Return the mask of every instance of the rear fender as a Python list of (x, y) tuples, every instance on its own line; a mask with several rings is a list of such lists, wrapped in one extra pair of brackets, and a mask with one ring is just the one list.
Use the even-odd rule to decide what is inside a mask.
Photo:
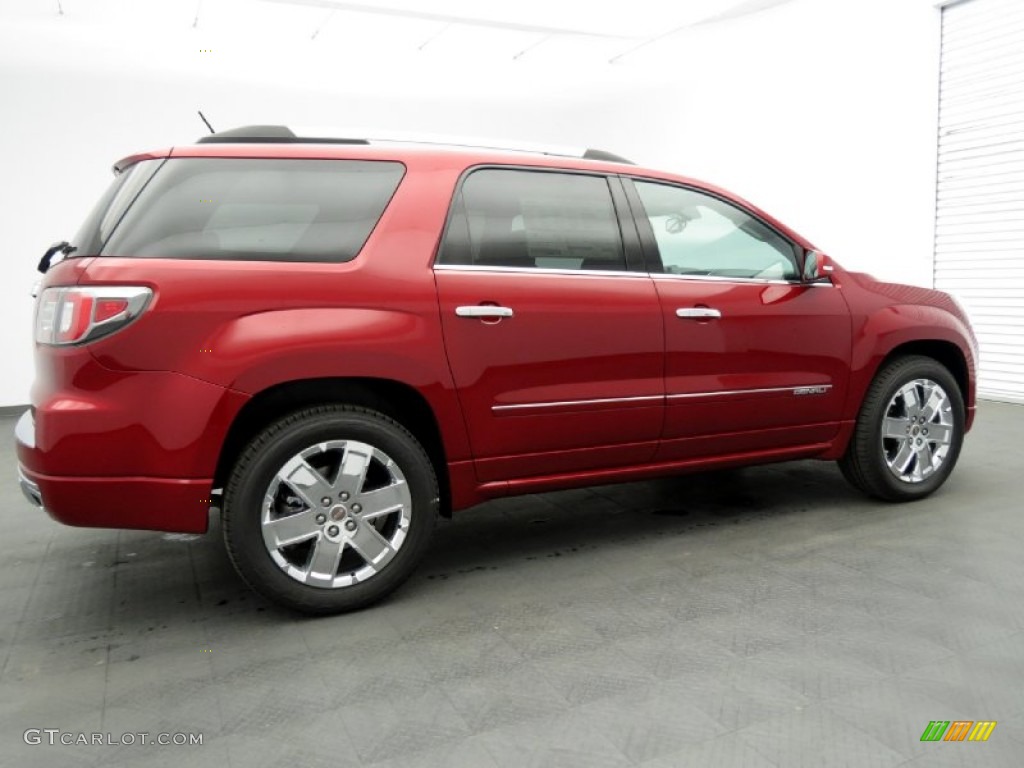
[(243, 393), (254, 394), (295, 380), (342, 378), (388, 379), (411, 386), (422, 394), (435, 414), (449, 461), (469, 459), (468, 442), (437, 325), (417, 313), (363, 308), (305, 308), (265, 312), (237, 318), (221, 328), (201, 351), (185, 364), (193, 375)]

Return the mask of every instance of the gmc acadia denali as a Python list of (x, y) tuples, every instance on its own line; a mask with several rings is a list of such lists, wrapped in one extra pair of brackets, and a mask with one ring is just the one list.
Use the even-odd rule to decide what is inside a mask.
[(211, 506), (221, 509), (226, 550), (243, 579), (269, 599), (314, 614), (364, 607), (395, 589), (422, 558), (437, 517), (501, 496), (794, 459), (836, 460), (851, 484), (887, 502), (919, 499), (935, 491), (949, 477), (974, 414), (976, 341), (962, 308), (946, 294), (849, 273), (788, 227), (724, 190), (668, 173), (638, 168), (611, 154), (591, 150), (578, 157), (501, 150), (303, 137), (276, 125), (214, 133), (193, 145), (135, 155), (116, 163), (114, 182), (71, 242), (57, 243), (44, 256), (35, 317), (36, 376), (29, 409), (16, 426), (20, 481), (28, 498), (66, 525), (205, 532)]

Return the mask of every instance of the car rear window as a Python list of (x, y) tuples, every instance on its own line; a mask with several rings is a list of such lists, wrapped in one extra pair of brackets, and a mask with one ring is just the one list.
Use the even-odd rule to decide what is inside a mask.
[(120, 218), (140, 190), (164, 161), (164, 159), (151, 159), (138, 162), (117, 173), (114, 179), (92, 209), (71, 242), (75, 249), (75, 256), (90, 256), (98, 254)]
[[(352, 260), (359, 252), (389, 203), (405, 171), (402, 163), (380, 161), (212, 158), (171, 158), (146, 182), (102, 246), (102, 256), (306, 262), (335, 262)], [(130, 179), (120, 189), (130, 187)]]

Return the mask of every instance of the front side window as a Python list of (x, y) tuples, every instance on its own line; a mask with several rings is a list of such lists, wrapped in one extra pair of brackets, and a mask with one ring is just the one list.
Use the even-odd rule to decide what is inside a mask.
[(437, 263), (479, 266), (584, 270), (624, 270), (626, 266), (621, 236), (607, 180), (603, 177), (566, 173), (495, 169), (484, 169), (472, 172), (465, 180), (453, 203), (452, 215)]
[(171, 158), (158, 169), (116, 225), (100, 254), (106, 256), (306, 262), (348, 261), (355, 257), (376, 225), (404, 174), (404, 166), (398, 162), (338, 160), (220, 158)]
[(671, 274), (740, 278), (796, 280), (799, 276), (796, 247), (770, 227), (744, 211), (714, 197), (685, 188), (652, 182), (634, 181), (635, 186), (656, 239), (664, 271)]

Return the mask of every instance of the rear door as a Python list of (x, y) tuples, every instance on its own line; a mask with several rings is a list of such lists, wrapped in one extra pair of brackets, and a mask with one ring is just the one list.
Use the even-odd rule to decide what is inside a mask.
[(625, 184), (638, 215), (638, 225), (659, 298), (666, 332), (666, 416), (664, 438), (656, 459), (671, 460), (785, 448), (823, 443), (835, 436), (846, 392), (851, 348), (851, 318), (840, 289), (830, 284), (808, 284), (800, 281), (801, 248), (747, 210), (698, 189), (638, 179)]
[(663, 420), (663, 325), (653, 281), (638, 262), (638, 241), (619, 180), (601, 175), (536, 169), (480, 168), (466, 174), (457, 192), (435, 270), (446, 349), (471, 441), (478, 477), (482, 481), (555, 474), (646, 462), (654, 455)]

